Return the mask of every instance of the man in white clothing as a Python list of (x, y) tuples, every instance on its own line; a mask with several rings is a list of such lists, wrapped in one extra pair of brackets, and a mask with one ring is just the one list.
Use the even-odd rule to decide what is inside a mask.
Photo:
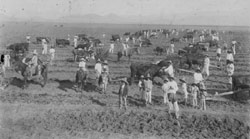
[(233, 56), (232, 51), (228, 50), (230, 51), (227, 52), (226, 59), (227, 64), (230, 60), (231, 61), (233, 62), (234, 60)]
[(113, 54), (114, 50), (114, 43), (115, 42), (111, 41), (109, 52)]
[(233, 61), (228, 61), (227, 65), (226, 66), (226, 73), (228, 77), (228, 82), (230, 86), (229, 89), (232, 89), (232, 77), (234, 73), (234, 66)]
[(204, 80), (202, 76), (202, 74), (200, 69), (199, 66), (194, 74), (194, 82), (195, 84), (199, 84), (200, 82)]
[(86, 62), (85, 58), (81, 58), (79, 64), (79, 70), (87, 71), (86, 68)]
[(178, 90), (178, 86), (175, 80), (174, 81), (174, 77), (169, 77), (168, 87), (168, 91), (169, 107), (169, 113), (171, 113), (173, 111), (175, 115), (175, 118), (178, 119), (179, 115), (179, 108), (176, 96), (176, 91)]
[(238, 43), (234, 40), (233, 42), (232, 40), (232, 47), (233, 55), (237, 54), (236, 53), (236, 43)]
[(167, 62), (170, 64), (168, 67), (163, 67), (162, 70), (164, 73), (165, 74), (167, 74), (169, 76), (174, 77), (174, 71), (172, 61), (171, 60)]
[(98, 59), (96, 64), (95, 65), (96, 78), (98, 82), (98, 80), (102, 72), (102, 65), (100, 59)]
[(168, 80), (167, 78), (164, 78), (164, 82), (162, 86), (163, 96), (163, 100), (164, 104), (168, 104), (169, 103), (168, 98), (167, 94), (168, 96), (168, 91), (169, 87)]
[(42, 43), (43, 49), (42, 54), (47, 54), (48, 45), (46, 40), (44, 39), (43, 38)]
[(205, 56), (204, 62), (203, 73), (207, 74), (206, 75), (206, 79), (209, 75), (209, 72), (210, 60), (207, 54)]
[(50, 63), (52, 66), (55, 56), (55, 51), (54, 46), (51, 46), (50, 51), (49, 49), (50, 57)]
[(77, 45), (78, 37), (76, 36), (74, 36), (74, 41), (73, 39), (74, 43), (74, 46), (76, 49)]

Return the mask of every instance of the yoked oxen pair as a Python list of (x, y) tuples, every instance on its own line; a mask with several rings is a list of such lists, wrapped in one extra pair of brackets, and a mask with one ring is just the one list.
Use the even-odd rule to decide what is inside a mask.
[(150, 74), (150, 75), (152, 78), (157, 77), (163, 78), (161, 77), (165, 74), (161, 72), (161, 70), (164, 66), (166, 68), (170, 66), (170, 64), (169, 60), (165, 59), (160, 61), (157, 64), (147, 63), (136, 62), (131, 64), (130, 66), (131, 74), (131, 80), (130, 84), (132, 84), (134, 82), (134, 78), (136, 77), (138, 78), (142, 75), (146, 76), (146, 75)]
[(232, 78), (232, 91), (234, 91), (234, 93), (233, 98), (239, 100), (249, 100), (250, 98), (250, 75), (233, 75)]

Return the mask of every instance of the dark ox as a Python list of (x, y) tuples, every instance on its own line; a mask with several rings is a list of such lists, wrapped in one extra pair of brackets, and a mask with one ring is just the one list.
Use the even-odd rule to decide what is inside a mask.
[(121, 39), (119, 35), (117, 34), (113, 35), (111, 37), (112, 42), (113, 41), (121, 41)]
[(233, 96), (234, 99), (241, 100), (246, 100), (250, 99), (250, 75), (233, 75), (232, 78), (232, 91), (236, 91), (237, 93), (236, 92)]
[(157, 46), (154, 50), (156, 53), (156, 55), (163, 55), (161, 54), (165, 51), (164, 50), (163, 48), (158, 46), (158, 48)]
[(147, 76), (145, 75), (149, 74), (153, 78), (159, 76), (157, 77), (161, 77), (162, 75), (160, 71), (160, 69), (164, 66), (168, 67), (169, 66), (169, 62), (168, 64), (167, 60), (163, 60), (161, 61), (157, 64), (147, 63), (141, 63), (139, 62), (133, 63), (130, 65), (131, 75), (131, 80), (130, 84), (132, 84), (134, 81), (134, 79), (136, 76), (138, 80), (141, 75)]
[(70, 41), (65, 39), (56, 39), (56, 45), (59, 46), (65, 46), (70, 45)]
[(126, 32), (122, 35), (127, 36), (131, 35), (130, 34), (130, 32)]
[(149, 39), (145, 38), (142, 38), (141, 41), (141, 46), (145, 47), (143, 46), (149, 47), (151, 44), (152, 46), (152, 44)]
[(86, 57), (90, 57), (94, 52), (91, 50), (88, 51), (84, 50), (73, 49), (72, 52), (74, 57), (74, 61), (79, 61), (80, 58)]
[(36, 40), (37, 44), (41, 44), (43, 39), (45, 39), (48, 44), (51, 40), (51, 38), (49, 37), (36, 37)]
[(75, 81), (77, 85), (77, 92), (82, 92), (83, 91), (85, 86), (86, 86), (88, 75), (86, 71), (80, 70), (78, 72), (77, 70), (76, 76), (76, 80)]
[[(140, 52), (138, 47), (132, 47), (128, 49), (127, 54), (127, 55), (129, 62), (131, 58), (134, 53), (139, 54)], [(120, 50), (117, 54), (117, 61), (119, 62), (123, 55), (123, 54)]]
[(187, 64), (189, 69), (191, 69), (193, 65), (198, 65), (200, 68), (203, 64), (203, 61), (205, 57), (205, 55), (198, 53), (196, 53), (194, 54), (185, 52), (179, 55), (180, 65), (181, 69), (184, 65), (185, 64)]
[(20, 53), (18, 52), (24, 53), (28, 51), (29, 51), (29, 43), (16, 43), (12, 44), (6, 48), (9, 50), (11, 50), (15, 52), (16, 53)]
[(180, 42), (180, 38), (173, 38), (169, 41), (174, 42)]

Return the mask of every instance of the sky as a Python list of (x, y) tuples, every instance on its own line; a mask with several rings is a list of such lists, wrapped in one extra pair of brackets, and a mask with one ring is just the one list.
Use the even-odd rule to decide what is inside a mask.
[(115, 14), (119, 16), (151, 16), (168, 17), (182, 15), (188, 15), (202, 16), (205, 14), (209, 14), (209, 16), (227, 16), (233, 19), (240, 16), (239, 20), (244, 20), (243, 22), (249, 23), (248, 21), (250, 17), (249, 15), (250, 9), (250, 0), (0, 0), (0, 14), (3, 15), (18, 18), (23, 18), (28, 19), (32, 18), (51, 19), (56, 19), (65, 16), (75, 15), (94, 14), (102, 15)]

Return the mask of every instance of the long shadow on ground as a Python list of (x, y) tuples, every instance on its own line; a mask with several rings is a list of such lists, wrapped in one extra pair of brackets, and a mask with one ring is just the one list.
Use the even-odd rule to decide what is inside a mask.
[[(59, 83), (59, 84), (58, 88), (63, 91), (67, 92), (67, 89), (75, 90), (76, 89), (75, 86), (76, 85), (75, 82), (74, 82), (70, 80), (61, 80), (55, 79), (54, 81)], [(87, 82), (87, 83), (84, 87), (84, 91), (85, 91), (89, 92), (96, 91), (96, 86), (89, 82)]]
[[(10, 85), (17, 86), (15, 87), (22, 88), (24, 84), (24, 81), (21, 79), (16, 77), (12, 77), (14, 78), (11, 78), (9, 82), (10, 82)], [(28, 83), (26, 84), (30, 85), (31, 84), (40, 85), (42, 84), (38, 81), (31, 80), (26, 82)]]

